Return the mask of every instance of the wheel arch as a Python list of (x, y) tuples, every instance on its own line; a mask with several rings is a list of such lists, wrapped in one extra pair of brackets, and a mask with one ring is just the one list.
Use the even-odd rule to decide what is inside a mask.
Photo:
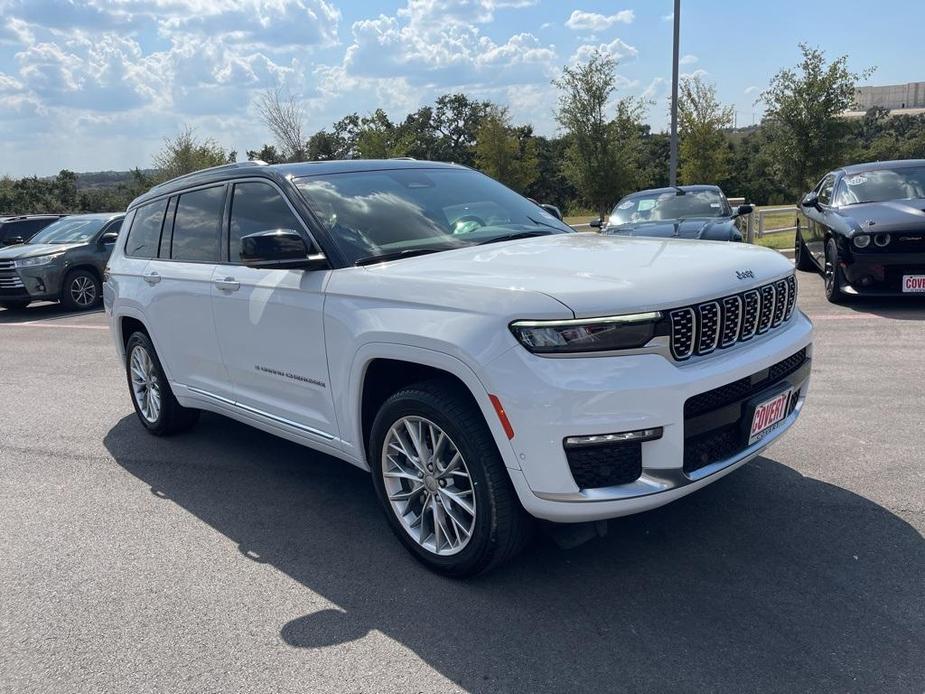
[(79, 262), (67, 268), (65, 275), (65, 280), (71, 273), (82, 270), (90, 272), (102, 286), (102, 277), (98, 268), (91, 263)]

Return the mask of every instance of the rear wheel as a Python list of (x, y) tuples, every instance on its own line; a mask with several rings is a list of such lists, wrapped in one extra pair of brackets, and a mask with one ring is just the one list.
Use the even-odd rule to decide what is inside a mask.
[(100, 303), (102, 296), (101, 286), (97, 276), (88, 270), (75, 270), (67, 274), (62, 287), (61, 302), (68, 310), (87, 310), (95, 307)]
[(446, 575), (460, 577), (483, 572), (513, 556), (529, 540), (532, 522), (521, 507), (493, 438), (479, 410), (467, 395), (453, 382), (434, 380), (412, 385), (392, 395), (381, 408), (373, 424), (370, 440), (369, 459), (375, 488), (390, 525), (399, 539), (416, 558), (433, 570)]
[(816, 268), (803, 241), (798, 229), (795, 234), (794, 255), (794, 261), (796, 269), (802, 271), (814, 271)]
[(842, 290), (844, 279), (842, 272), (838, 264), (838, 258), (837, 247), (834, 240), (830, 238), (826, 244), (825, 255), (825, 266), (824, 270), (825, 292), (826, 298), (832, 303), (838, 304), (847, 302), (849, 298)]
[(189, 429), (197, 422), (200, 414), (199, 410), (182, 407), (174, 396), (149, 337), (144, 332), (136, 332), (129, 338), (126, 348), (126, 375), (136, 415), (148, 431), (155, 435), (168, 435)]
[(30, 301), (4, 301), (0, 302), (0, 306), (8, 310), (14, 311), (23, 310), (29, 305)]

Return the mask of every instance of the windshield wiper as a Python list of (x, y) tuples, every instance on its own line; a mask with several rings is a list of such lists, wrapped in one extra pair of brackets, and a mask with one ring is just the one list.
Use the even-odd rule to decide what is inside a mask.
[(476, 245), (483, 245), (505, 241), (530, 238), (540, 236), (552, 235), (552, 232), (538, 231), (530, 231), (514, 232), (502, 235), (478, 242)]
[(364, 257), (360, 258), (354, 262), (354, 266), (361, 266), (421, 255), (438, 252), (445, 250), (449, 250), (449, 248), (437, 249), (439, 248), (419, 248), (415, 249), (409, 249)]

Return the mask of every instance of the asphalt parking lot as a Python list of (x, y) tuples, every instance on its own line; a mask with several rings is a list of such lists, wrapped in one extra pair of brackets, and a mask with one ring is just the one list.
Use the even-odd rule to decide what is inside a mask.
[(407, 556), (381, 519), (367, 475), (349, 466), (217, 416), (206, 415), (194, 431), (168, 440), (147, 436), (134, 417), (123, 375), (101, 313), (70, 315), (47, 303), (16, 314), (0, 311), (0, 688), (10, 692), (179, 692), (696, 691), (925, 691), (925, 302), (866, 303), (852, 308), (826, 304), (821, 279), (801, 273), (801, 306), (817, 325), (813, 383), (804, 414), (789, 436), (737, 472), (669, 507), (611, 523), (609, 536), (567, 552), (542, 539), (516, 561), (485, 577), (460, 583), (432, 575)]

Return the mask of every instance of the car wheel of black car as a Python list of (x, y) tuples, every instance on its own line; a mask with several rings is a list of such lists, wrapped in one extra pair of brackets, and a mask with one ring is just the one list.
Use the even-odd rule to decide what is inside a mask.
[(814, 264), (798, 230), (795, 235), (794, 254), (795, 252), (794, 260), (796, 269), (802, 271), (813, 271), (817, 269)]
[(193, 426), (198, 421), (200, 410), (182, 407), (174, 396), (150, 338), (144, 332), (136, 332), (131, 335), (126, 346), (126, 374), (134, 408), (140, 421), (150, 433), (160, 436), (181, 432)]
[(77, 269), (67, 274), (62, 287), (61, 302), (66, 309), (74, 311), (95, 308), (101, 301), (102, 297), (101, 285), (96, 275), (88, 270)]
[(0, 301), (0, 306), (8, 310), (14, 311), (23, 310), (29, 305), (30, 301)]
[(433, 380), (408, 386), (389, 397), (380, 409), (372, 426), (368, 456), (375, 489), (393, 531), (405, 547), (420, 561), (433, 570), (448, 576), (461, 577), (478, 574), (512, 557), (526, 544), (531, 535), (532, 523), (520, 504), (493, 438), (480, 411), (468, 395), (452, 382)]
[(833, 303), (844, 303), (848, 300), (848, 296), (843, 292), (841, 288), (844, 282), (842, 272), (838, 265), (838, 254), (836, 245), (834, 239), (829, 239), (826, 245), (824, 274), (826, 298)]

